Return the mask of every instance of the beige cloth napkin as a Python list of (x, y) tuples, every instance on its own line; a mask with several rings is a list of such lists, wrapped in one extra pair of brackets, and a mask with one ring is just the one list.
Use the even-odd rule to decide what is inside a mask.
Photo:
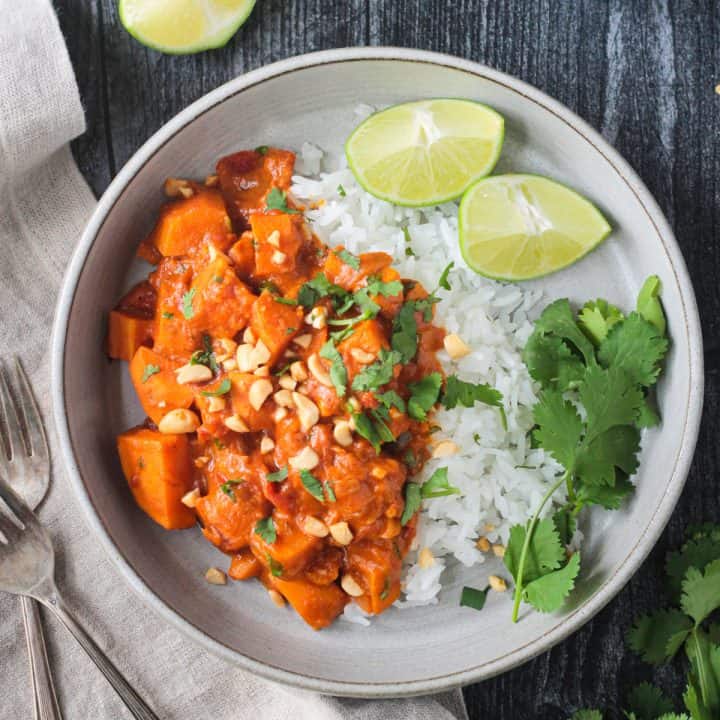
[[(65, 45), (49, 0), (0, 0), (0, 169), (0, 355), (20, 355), (29, 373), (48, 428), (55, 462), (51, 490), (40, 512), (58, 550), (57, 581), (68, 602), (102, 647), (163, 720), (206, 718), (217, 720), (261, 718), (265, 720), (467, 720), (460, 691), (431, 697), (386, 701), (358, 701), (338, 699), (283, 688), (241, 671), (200, 649), (142, 605), (125, 584), (88, 532), (59, 464), (51, 422), (49, 402), (49, 338), (55, 300), (65, 266), (95, 202), (70, 153), (68, 142), (85, 130), (83, 113)], [(46, 615), (45, 626), (60, 704), (66, 720), (130, 718), (113, 691), (66, 631)], [(0, 720), (24, 720), (31, 717), (31, 700), (26, 648), (17, 598), (0, 594)]]

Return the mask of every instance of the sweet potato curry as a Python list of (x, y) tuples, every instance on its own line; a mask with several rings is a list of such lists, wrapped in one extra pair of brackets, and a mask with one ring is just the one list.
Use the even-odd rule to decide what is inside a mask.
[[(108, 355), (130, 362), (130, 374), (147, 420), (117, 437), (122, 468), (139, 507), (166, 529), (192, 528), (198, 522), (206, 538), (230, 558), (228, 576), (239, 581), (258, 577), (276, 604), (288, 603), (316, 630), (330, 624), (352, 599), (366, 612), (381, 613), (399, 597), (402, 562), (414, 537), (420, 486), (408, 481), (430, 457), (430, 417), (444, 380), (436, 354), (446, 333), (432, 323), (435, 297), (414, 281), (401, 279), (385, 253), (354, 254), (322, 244), (287, 194), (296, 157), (290, 151), (264, 147), (224, 157), (204, 183), (169, 178), (164, 187), (170, 199), (137, 254), (155, 266), (148, 279), (132, 289), (109, 315)], [(440, 473), (433, 482), (438, 495), (454, 492)], [(212, 568), (207, 580), (224, 583), (225, 574)]]

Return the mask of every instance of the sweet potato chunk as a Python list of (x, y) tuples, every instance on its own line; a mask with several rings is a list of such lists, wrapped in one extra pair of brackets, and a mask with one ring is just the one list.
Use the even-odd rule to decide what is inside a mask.
[(242, 418), (251, 432), (262, 431), (271, 431), (274, 427), (273, 414), (276, 406), (272, 398), (267, 398), (258, 411), (250, 404), (250, 389), (255, 382), (265, 379), (251, 374), (234, 371), (229, 375), (232, 385), (230, 393), (232, 412)]
[(162, 256), (178, 256), (187, 255), (198, 248), (207, 234), (214, 235), (225, 235), (229, 230), (229, 219), (221, 192), (211, 189), (196, 189), (194, 196), (173, 201), (163, 206), (158, 222), (148, 238), (148, 244), (157, 248)]
[(330, 625), (335, 618), (342, 612), (345, 605), (348, 601), (348, 596), (344, 594), (337, 584), (316, 585), (306, 580), (289, 580), (282, 577), (276, 577), (269, 575), (265, 584), (281, 593), (300, 616), (314, 629), (318, 630)]
[(178, 408), (189, 408), (193, 401), (193, 390), (187, 385), (181, 385), (177, 381), (173, 365), (163, 356), (146, 347), (141, 346), (134, 355), (129, 367), (130, 373), (137, 395), (146, 414), (157, 424), (168, 411)]
[[(265, 277), (281, 273), (292, 272), (295, 268), (297, 255), (303, 243), (303, 238), (301, 227), (303, 220), (302, 216), (278, 212), (270, 214), (253, 214), (250, 218), (250, 224), (256, 242), (255, 255), (255, 274), (259, 277)], [(272, 238), (274, 242), (269, 242), (268, 238)]]
[(142, 427), (137, 427), (118, 436), (117, 442), (122, 468), (136, 502), (152, 519), (166, 529), (182, 529), (192, 527), (195, 523), (195, 512), (181, 503), (181, 498), (192, 488), (193, 468), (188, 439), (185, 435), (167, 435)]
[(112, 358), (130, 361), (139, 347), (145, 345), (151, 345), (153, 337), (153, 321), (132, 312), (117, 310), (112, 310), (109, 315), (107, 346), (107, 354)]
[(255, 265), (255, 251), (253, 243), (253, 237), (251, 231), (245, 231), (233, 245), (228, 252), (229, 257), (234, 264), (236, 273), (242, 278), (249, 279), (254, 271)]
[(246, 580), (258, 576), (262, 570), (262, 566), (249, 549), (244, 549), (233, 555), (229, 569), (228, 574), (233, 580)]
[[(274, 519), (277, 536), (275, 542), (267, 543), (259, 534), (252, 534), (250, 544), (254, 554), (263, 564), (271, 570), (275, 568), (276, 572), (282, 572), (282, 576), (286, 578), (299, 574), (311, 561), (322, 544), (321, 540), (301, 532), (293, 522), (276, 513)], [(270, 561), (268, 557), (272, 559), (272, 567)]]
[(360, 323), (355, 327), (355, 331), (338, 345), (338, 349), (341, 354), (348, 374), (350, 384), (355, 376), (365, 368), (376, 360), (381, 349), (389, 349), (389, 343), (384, 330), (379, 320), (371, 319)]
[(291, 306), (278, 302), (272, 293), (264, 291), (253, 305), (250, 324), (254, 333), (266, 346), (270, 351), (271, 355), (270, 364), (274, 364), (293, 339), (303, 328), (303, 311), (301, 307)]
[(351, 544), (348, 550), (347, 562), (349, 572), (365, 591), (364, 595), (356, 599), (357, 603), (367, 612), (375, 614), (381, 613), (399, 597), (400, 589), (401, 562), (391, 540), (365, 540)]
[(324, 266), (324, 273), (331, 282), (340, 286), (349, 291), (355, 291), (365, 284), (364, 280), (369, 276), (378, 275), (392, 263), (392, 256), (382, 252), (374, 252), (364, 253), (359, 256), (360, 266), (357, 270), (343, 261), (339, 253), (343, 248), (336, 248), (327, 254)]

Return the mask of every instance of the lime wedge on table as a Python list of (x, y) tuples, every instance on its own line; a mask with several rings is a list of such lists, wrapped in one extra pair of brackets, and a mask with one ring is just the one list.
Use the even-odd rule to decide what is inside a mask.
[(193, 53), (225, 45), (250, 14), (255, 4), (255, 0), (120, 0), (119, 7), (120, 20), (127, 31), (141, 43), (162, 52), (174, 54)]
[(504, 122), (502, 116), (487, 106), (469, 100), (453, 99), (437, 99), (400, 104), (373, 114), (357, 127), (347, 141), (345, 148), (349, 165), (362, 187), (375, 196), (399, 205), (422, 206), (437, 204), (459, 197), (472, 182), (489, 174), (497, 162), (504, 136)]
[(586, 199), (566, 186), (544, 177), (524, 174), (507, 174), (483, 179), (472, 186), (463, 197), (459, 210), (459, 226), (460, 248), (466, 262), (476, 272), (496, 279), (523, 280), (539, 277), (554, 272), (575, 262), (600, 244), (611, 231), (610, 225), (596, 207)]

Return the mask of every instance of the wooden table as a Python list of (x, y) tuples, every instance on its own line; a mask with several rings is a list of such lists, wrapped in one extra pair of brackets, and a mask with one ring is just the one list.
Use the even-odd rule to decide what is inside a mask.
[(706, 345), (706, 402), (698, 450), (683, 498), (655, 551), (621, 594), (582, 630), (550, 652), (513, 671), (464, 691), (472, 720), (560, 720), (582, 705), (616, 709), (631, 684), (647, 679), (657, 682), (679, 700), (685, 675), (678, 667), (652, 670), (625, 649), (624, 634), (634, 616), (659, 604), (664, 553), (679, 543), (688, 522), (720, 520), (719, 468), (720, 318), (720, 96), (720, 2), (609, 0), (261, 0), (247, 24), (224, 49), (189, 57), (162, 56), (139, 45), (120, 27), (114, 0), (55, 0), (86, 109), (88, 131), (72, 145), (80, 168), (98, 195), (133, 153), (158, 128), (197, 98), (237, 75), (279, 59), (313, 50), (360, 45), (398, 45), (446, 52), (484, 63), (535, 85), (571, 108), (613, 143), (645, 181), (673, 225), (690, 270), (698, 298)]

